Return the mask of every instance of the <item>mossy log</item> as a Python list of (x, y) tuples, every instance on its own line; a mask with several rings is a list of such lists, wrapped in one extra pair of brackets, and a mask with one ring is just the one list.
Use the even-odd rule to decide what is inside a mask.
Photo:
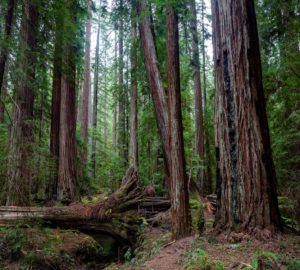
[(143, 188), (139, 186), (137, 173), (134, 168), (130, 168), (123, 179), (120, 188), (103, 201), (99, 203), (86, 205), (79, 203), (73, 203), (68, 206), (60, 207), (19, 207), (13, 206), (5, 207), (0, 207), (0, 224), (5, 225), (10, 224), (14, 221), (25, 219), (41, 219), (48, 222), (50, 226), (54, 226), (64, 228), (75, 229), (92, 234), (103, 233), (108, 234), (119, 242), (125, 242), (129, 244), (133, 244), (142, 220), (137, 211), (138, 206), (145, 194)]

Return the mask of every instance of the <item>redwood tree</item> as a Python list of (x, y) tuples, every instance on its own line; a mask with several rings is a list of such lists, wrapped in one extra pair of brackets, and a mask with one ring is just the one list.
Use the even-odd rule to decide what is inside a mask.
[(138, 165), (138, 155), (137, 132), (137, 107), (138, 93), (137, 70), (138, 61), (137, 48), (137, 41), (136, 43), (137, 35), (137, 28), (135, 20), (135, 14), (136, 16), (135, 8), (134, 4), (132, 9), (131, 36), (131, 89), (132, 93), (131, 94), (131, 101), (130, 124), (130, 165), (137, 169)]
[[(85, 75), (82, 92), (81, 106), (80, 123), (80, 130), (81, 138), (86, 145), (88, 142), (88, 134), (89, 114), (89, 110), (90, 88), (90, 84), (91, 80), (90, 75), (91, 71), (90, 66), (91, 59), (90, 58), (91, 36), (92, 24), (92, 16), (91, 9), (89, 1), (87, 6), (88, 6), (87, 11), (88, 13), (86, 23), (86, 28), (85, 51)], [(86, 158), (86, 154), (85, 157), (83, 158)]]
[(156, 52), (150, 18), (147, 14), (149, 10), (144, 0), (139, 0), (137, 6), (138, 15), (141, 16), (140, 21), (139, 28), (141, 39), (141, 43), (144, 60), (154, 106), (154, 110), (158, 127), (162, 142), (164, 153), (166, 174), (169, 185), (169, 194), (171, 202), (173, 239), (177, 239), (190, 234), (190, 217), (188, 197), (187, 179), (186, 175), (183, 143), (182, 122), (180, 88), (179, 55), (178, 24), (178, 18), (172, 7), (167, 7), (167, 29), (168, 81), (168, 90), (169, 98), (168, 102), (163, 86), (161, 76), (158, 65)]
[(51, 112), (51, 117), (50, 140), (50, 152), (52, 160), (51, 164), (50, 173), (50, 179), (48, 189), (48, 195), (49, 199), (57, 200), (58, 176), (59, 161), (60, 127), (60, 116), (61, 94), (61, 88), (62, 66), (62, 56), (63, 36), (63, 32), (60, 30), (64, 23), (63, 18), (63, 14), (58, 10), (56, 10), (56, 19), (55, 42), (54, 50), (53, 67), (52, 95)]
[(0, 54), (0, 95), (3, 82), (5, 70), (6, 62), (8, 57), (8, 53), (9, 43), (12, 31), (13, 22), (13, 18), (15, 7), (16, 1), (14, 0), (8, 0), (7, 3), (7, 8), (5, 18), (4, 33), (3, 46), (1, 47)]
[(200, 66), (199, 43), (198, 33), (197, 26), (197, 18), (196, 5), (195, 0), (190, 0), (190, 10), (191, 12), (190, 23), (192, 38), (192, 66), (193, 70), (194, 90), (195, 115), (195, 151), (201, 163), (197, 175), (196, 183), (202, 195), (207, 195), (207, 190), (204, 190), (205, 187), (204, 182), (204, 170), (203, 165), (205, 156), (204, 155), (205, 151), (204, 146), (204, 132), (203, 117), (202, 94), (201, 83)]
[(8, 183), (8, 188), (6, 205), (27, 205), (30, 201), (30, 196), (32, 184), (32, 161), (33, 127), (32, 123), (33, 117), (34, 95), (33, 82), (35, 78), (36, 51), (38, 28), (39, 9), (40, 1), (32, 1), (34, 2), (25, 1), (24, 3), (20, 34), (20, 45), (18, 57), (18, 62), (20, 73), (16, 87), (14, 98), (13, 115), (13, 120), (10, 136), (8, 175), (7, 179)]
[(64, 12), (59, 9), (57, 15), (57, 23), (55, 47), (54, 58), (53, 83), (52, 104), (51, 127), (51, 135), (50, 150), (55, 164), (50, 181), (49, 198), (57, 200), (73, 200), (77, 198), (78, 194), (77, 172), (76, 165), (76, 141), (75, 137), (76, 127), (76, 75), (75, 44), (74, 40), (76, 37), (72, 27), (66, 27), (71, 25), (75, 25), (76, 6), (73, 1), (67, 1)]
[(172, 229), (173, 238), (178, 239), (183, 237), (189, 235), (191, 226), (191, 219), (189, 205), (188, 185), (184, 152), (182, 117), (181, 105), (180, 82), (179, 44), (178, 17), (173, 7), (167, 6), (166, 12), (167, 18), (167, 64), (168, 86), (169, 118), (169, 131), (170, 161), (170, 193), (171, 207)]
[(218, 203), (215, 224), (219, 230), (240, 231), (251, 233), (256, 233), (263, 229), (267, 229), (273, 231), (281, 227), (281, 222), (278, 207), (276, 187), (276, 177), (272, 159), (269, 134), (262, 81), (260, 55), (255, 12), (253, 0), (234, 1), (230, 0), (212, 0), (214, 54), (216, 81), (215, 119), (216, 127), (217, 167), (217, 185)]

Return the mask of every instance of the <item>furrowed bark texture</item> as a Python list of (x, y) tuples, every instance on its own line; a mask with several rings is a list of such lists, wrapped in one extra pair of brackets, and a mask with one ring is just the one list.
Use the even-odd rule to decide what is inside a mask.
[(215, 121), (216, 125), (217, 167), (217, 185), (218, 201), (215, 225), (219, 230), (240, 231), (254, 233), (264, 229), (273, 231), (281, 227), (276, 190), (276, 177), (272, 159), (268, 126), (265, 105), (265, 101), (262, 83), (261, 67), (256, 20), (253, 0), (243, 0), (239, 1), (227, 0), (212, 0), (213, 33), (216, 79)]
[(202, 95), (201, 83), (200, 66), (199, 41), (198, 37), (197, 24), (197, 18), (196, 5), (195, 0), (190, 0), (190, 6), (191, 14), (190, 23), (192, 38), (192, 64), (193, 72), (194, 88), (195, 110), (195, 151), (201, 162), (201, 166), (197, 173), (196, 183), (200, 191), (201, 195), (208, 195), (205, 189), (204, 169), (203, 167), (205, 158), (204, 153), (204, 133), (203, 118)]
[(131, 35), (132, 40), (131, 49), (131, 92), (132, 90), (131, 97), (131, 101), (130, 124), (130, 165), (137, 169), (138, 165), (138, 153), (137, 132), (137, 109), (138, 93), (137, 70), (138, 61), (137, 54), (137, 41), (136, 43), (137, 35), (137, 27), (135, 21), (135, 16), (134, 5), (132, 10)]
[(190, 234), (191, 226), (191, 219), (189, 205), (188, 184), (186, 172), (186, 167), (184, 153), (183, 135), (180, 88), (180, 74), (179, 51), (178, 17), (173, 8), (168, 6), (166, 11), (167, 19), (167, 62), (169, 110), (169, 129), (170, 161), (170, 192), (171, 208), (172, 230), (172, 235), (175, 240), (186, 236)]
[(25, 205), (29, 203), (32, 184), (31, 179), (33, 167), (31, 163), (32, 159), (33, 127), (32, 128), (34, 97), (34, 92), (32, 83), (35, 78), (35, 68), (36, 58), (35, 54), (38, 25), (38, 19), (39, 15), (38, 8), (39, 0), (32, 3), (26, 2), (24, 3), (20, 34), (21, 35), (20, 48), (18, 58), (19, 67), (22, 73), (16, 86), (16, 90), (14, 98), (13, 115), (13, 121), (10, 136), (9, 162), (8, 169), (8, 188), (6, 205)]
[(62, 44), (63, 40), (61, 28), (63, 24), (63, 20), (61, 14), (58, 14), (56, 21), (55, 47), (54, 49), (53, 72), (52, 94), (51, 117), (50, 142), (50, 153), (52, 158), (52, 162), (50, 170), (50, 177), (48, 194), (50, 199), (57, 200), (58, 181), (59, 159), (60, 119), (61, 90), (62, 64)]
[(63, 62), (66, 69), (68, 69), (63, 72), (61, 84), (61, 97), (60, 120), (60, 135), (59, 158), (58, 192), (57, 190), (58, 200), (72, 200), (76, 199), (78, 195), (77, 184), (76, 155), (76, 143), (75, 139), (76, 127), (76, 97), (75, 76), (76, 70), (74, 48), (69, 44), (65, 45)]
[(141, 43), (142, 50), (149, 83), (153, 102), (154, 104), (154, 110), (160, 136), (162, 141), (164, 156), (165, 165), (165, 169), (167, 181), (169, 181), (170, 171), (169, 173), (170, 156), (168, 132), (168, 106), (164, 88), (163, 87), (157, 59), (155, 45), (151, 28), (151, 24), (150, 17), (146, 15), (148, 14), (149, 10), (146, 4), (145, 0), (137, 0), (137, 13), (140, 18), (139, 28)]
[[(64, 32), (66, 36), (64, 40), (63, 50), (62, 67), (60, 115), (59, 154), (59, 164), (58, 181), (57, 196), (58, 200), (68, 200), (75, 201), (78, 197), (77, 167), (76, 160), (76, 141), (75, 137), (76, 133), (76, 63), (75, 54), (76, 50), (72, 42), (73, 35), (75, 35), (74, 31), (67, 32), (65, 28)], [(75, 26), (76, 23), (75, 18), (76, 7), (72, 6), (72, 1), (67, 4), (69, 18)]]

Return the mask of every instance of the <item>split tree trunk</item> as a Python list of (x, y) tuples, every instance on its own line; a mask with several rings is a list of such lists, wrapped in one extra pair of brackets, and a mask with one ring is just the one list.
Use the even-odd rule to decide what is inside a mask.
[(182, 126), (181, 98), (180, 89), (180, 74), (179, 51), (179, 42), (178, 17), (172, 6), (167, 6), (166, 12), (167, 18), (167, 58), (168, 90), (169, 112), (169, 131), (170, 161), (170, 192), (172, 224), (172, 235), (173, 239), (178, 239), (189, 235), (191, 231), (191, 220), (189, 204), (188, 185), (188, 181), (186, 173), (186, 166), (184, 154), (183, 129)]
[(166, 176), (167, 182), (169, 182), (170, 176), (170, 170), (169, 172), (170, 164), (169, 135), (168, 134), (168, 106), (164, 88), (163, 89), (162, 81), (159, 69), (154, 40), (151, 25), (150, 17), (148, 16), (149, 10), (145, 1), (146, 0), (137, 0), (137, 13), (140, 18), (139, 29), (141, 41), (141, 46), (148, 79), (153, 102), (154, 104), (154, 110), (160, 136), (162, 141)]
[(230, 0), (212, 0), (213, 26), (213, 35), (216, 77), (216, 127), (218, 202), (215, 224), (218, 230), (240, 231), (255, 233), (265, 229), (273, 231), (282, 227), (278, 207), (276, 187), (276, 177), (272, 159), (262, 80), (260, 56), (256, 20), (253, 0), (234, 1)]
[(197, 173), (197, 177), (196, 182), (201, 195), (207, 195), (207, 190), (205, 190), (205, 183), (206, 179), (204, 177), (204, 161), (205, 157), (204, 146), (204, 132), (203, 117), (202, 96), (200, 66), (199, 43), (197, 27), (197, 18), (196, 5), (195, 0), (191, 0), (190, 3), (191, 16), (190, 19), (190, 24), (192, 36), (192, 62), (194, 85), (195, 112), (195, 151), (200, 161), (200, 167)]
[(7, 185), (8, 187), (6, 205), (24, 205), (29, 204), (32, 184), (32, 170), (34, 170), (32, 163), (32, 159), (33, 129), (32, 125), (34, 100), (34, 91), (32, 83), (35, 78), (35, 69), (36, 57), (34, 53), (36, 48), (36, 40), (38, 28), (39, 8), (39, 1), (31, 2), (26, 1), (24, 3), (20, 34), (21, 38), (18, 58), (19, 68), (22, 72), (17, 84), (14, 100), (13, 113), (13, 120), (10, 137), (9, 158)]

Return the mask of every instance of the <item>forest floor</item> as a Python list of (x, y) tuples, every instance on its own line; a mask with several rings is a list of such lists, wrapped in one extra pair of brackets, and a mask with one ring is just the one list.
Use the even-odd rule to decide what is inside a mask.
[[(136, 252), (136, 256), (124, 264), (114, 264), (106, 268), (106, 270), (120, 269), (121, 270), (193, 270), (250, 269), (275, 269), (279, 270), (284, 269), (293, 270), (300, 269), (300, 237), (292, 234), (285, 234), (279, 235), (267, 241), (259, 241), (246, 236), (241, 239), (235, 238), (226, 239), (223, 237), (215, 237), (212, 230), (213, 216), (207, 216), (206, 231), (200, 236), (196, 234), (192, 236), (176, 241), (171, 241), (171, 234), (169, 229), (165, 229), (158, 227), (145, 229), (143, 235), (144, 240)], [(265, 268), (258, 268), (258, 264), (263, 264)]]

